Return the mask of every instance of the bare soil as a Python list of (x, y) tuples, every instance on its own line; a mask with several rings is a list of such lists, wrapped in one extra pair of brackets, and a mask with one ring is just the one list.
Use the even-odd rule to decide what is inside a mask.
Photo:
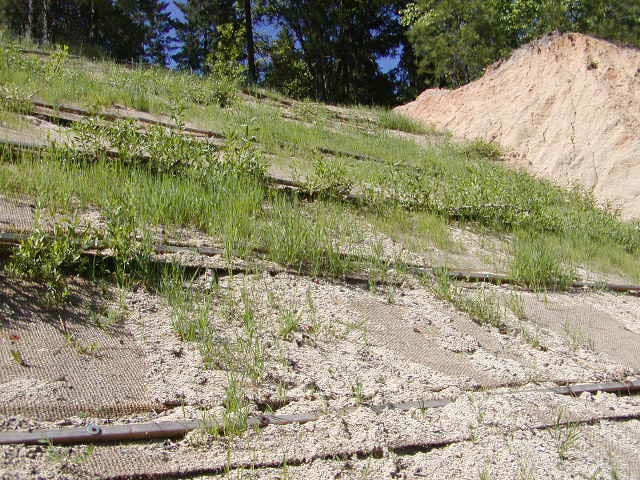
[(510, 164), (563, 185), (580, 185), (592, 191), (601, 202), (610, 202), (627, 219), (640, 218), (640, 87), (640, 50), (618, 46), (609, 42), (581, 34), (572, 33), (545, 37), (520, 48), (508, 59), (490, 67), (482, 78), (456, 90), (431, 89), (424, 92), (413, 102), (397, 108), (402, 112), (431, 126), (452, 132), (455, 136), (467, 139), (479, 138), (499, 143), (510, 151), (507, 160)]

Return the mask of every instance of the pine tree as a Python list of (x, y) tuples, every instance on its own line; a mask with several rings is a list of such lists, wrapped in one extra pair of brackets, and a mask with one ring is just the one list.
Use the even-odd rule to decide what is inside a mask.
[(201, 71), (206, 70), (206, 61), (209, 55), (216, 47), (219, 37), (218, 26), (226, 24), (238, 25), (240, 20), (236, 2), (229, 0), (188, 0), (176, 4), (184, 17), (184, 21), (178, 22), (176, 26), (177, 39), (181, 46), (180, 50), (173, 57), (180, 68)]

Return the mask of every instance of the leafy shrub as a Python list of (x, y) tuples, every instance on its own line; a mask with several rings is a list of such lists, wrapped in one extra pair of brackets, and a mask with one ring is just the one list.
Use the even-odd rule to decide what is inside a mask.
[(40, 226), (36, 227), (32, 234), (22, 242), (12, 256), (6, 268), (6, 272), (17, 277), (42, 282), (46, 285), (47, 291), (45, 301), (52, 306), (61, 306), (68, 298), (69, 292), (64, 275), (84, 270), (87, 266), (87, 261), (81, 255), (81, 251), (90, 244), (90, 236), (85, 232), (79, 234), (75, 225), (61, 226), (56, 224), (51, 233), (47, 232)]
[(106, 212), (107, 222), (107, 231), (104, 239), (105, 245), (111, 250), (115, 260), (115, 269), (114, 273), (119, 284), (123, 285), (132, 279), (147, 279), (149, 271), (152, 248), (150, 240), (143, 231), (140, 236), (136, 229), (136, 221), (123, 204), (109, 207)]
[(77, 135), (77, 141), (82, 147), (86, 154), (106, 156), (109, 148), (115, 150), (118, 160), (126, 164), (143, 164), (152, 171), (162, 173), (178, 173), (189, 167), (194, 167), (199, 169), (206, 168), (214, 162), (216, 153), (214, 147), (205, 142), (180, 134), (172, 129), (161, 126), (153, 126), (146, 130), (141, 131), (132, 120), (119, 120), (115, 122), (107, 122), (97, 119), (90, 119), (74, 124), (74, 130)]
[(305, 184), (305, 190), (310, 194), (324, 197), (341, 198), (349, 194), (354, 183), (349, 179), (345, 168), (335, 161), (331, 161), (321, 158), (317, 158), (313, 163), (313, 173), (307, 177)]
[(251, 177), (262, 183), (266, 182), (268, 175), (268, 163), (264, 161), (259, 151), (253, 148), (252, 138), (249, 137), (247, 128), (246, 135), (242, 136), (233, 130), (226, 135), (226, 141), (223, 153), (218, 164), (215, 168), (219, 169), (224, 175), (245, 176)]
[(463, 149), (465, 154), (471, 157), (478, 157), (490, 160), (498, 160), (503, 154), (502, 148), (497, 143), (483, 140), (481, 139), (476, 139), (474, 141), (464, 145)]

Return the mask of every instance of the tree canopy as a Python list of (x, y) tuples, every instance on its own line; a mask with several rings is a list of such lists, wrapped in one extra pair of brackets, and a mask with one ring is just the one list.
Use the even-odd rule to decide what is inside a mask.
[(514, 48), (550, 32), (582, 32), (625, 43), (640, 45), (640, 3), (623, 0), (421, 0), (410, 4), (402, 13), (403, 21), (409, 39), (415, 50), (417, 70), (425, 85), (449, 87), (462, 85), (481, 75), (485, 67), (507, 54)]
[[(524, 43), (550, 32), (583, 32), (634, 45), (640, 45), (640, 2), (624, 0), (418, 0), (413, 2), (380, 0), (297, 0), (25, 0), (0, 0), (0, 23), (15, 33), (41, 43), (53, 42), (66, 44), (84, 53), (108, 56), (117, 60), (138, 61), (190, 70), (204, 74), (232, 76), (273, 88), (295, 97), (309, 97), (329, 102), (387, 104), (405, 100), (430, 86), (453, 87), (465, 84), (481, 75), (487, 66)], [(398, 66), (386, 72), (381, 66), (381, 58), (394, 58)], [(170, 3), (175, 3), (180, 19), (170, 14)]]

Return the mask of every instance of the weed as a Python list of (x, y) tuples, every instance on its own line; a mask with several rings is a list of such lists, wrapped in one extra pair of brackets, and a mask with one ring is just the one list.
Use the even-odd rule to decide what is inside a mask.
[(166, 299), (172, 309), (173, 317), (173, 327), (175, 331), (182, 340), (194, 342), (209, 338), (210, 330), (210, 300), (204, 294), (184, 288), (184, 277), (178, 269), (169, 267), (163, 271), (160, 286), (161, 295)]
[(532, 333), (525, 329), (521, 329), (520, 332), (522, 335), (524, 340), (534, 348), (543, 351), (547, 348), (543, 346), (541, 342), (540, 337), (538, 332)]
[(524, 301), (521, 295), (516, 293), (512, 293), (506, 296), (506, 305), (513, 314), (520, 320), (526, 319), (526, 315), (524, 305)]
[(356, 405), (362, 405), (364, 402), (365, 397), (364, 396), (364, 387), (361, 381), (357, 380), (351, 387), (352, 392)]
[(55, 224), (51, 233), (45, 231), (39, 223), (32, 233), (17, 247), (5, 269), (9, 274), (18, 277), (43, 282), (46, 287), (45, 302), (52, 307), (60, 307), (68, 300), (70, 293), (66, 282), (65, 275), (87, 269), (88, 263), (86, 259), (81, 256), (82, 249), (87, 246), (88, 235), (78, 232), (74, 225), (63, 226)]
[(487, 467), (485, 466), (479, 475), (479, 480), (492, 480), (493, 476), (492, 478), (491, 470)]
[(238, 379), (232, 373), (228, 377), (228, 381), (223, 404), (225, 408), (221, 422), (214, 419), (205, 418), (204, 425), (205, 431), (214, 436), (219, 436), (232, 437), (242, 435), (248, 428), (248, 422), (250, 406), (245, 396), (240, 387)]
[(564, 321), (562, 326), (562, 330), (568, 340), (570, 345), (574, 350), (578, 350), (580, 348), (584, 348), (590, 350), (595, 350), (594, 340), (591, 337), (588, 332), (573, 324), (568, 321)]
[(300, 326), (298, 315), (293, 311), (290, 310), (285, 312), (281, 315), (279, 320), (280, 328), (279, 333), (280, 337), (284, 340), (290, 340), (293, 333), (299, 330)]
[(81, 341), (71, 333), (65, 333), (65, 337), (68, 344), (74, 348), (79, 354), (84, 355), (92, 355), (96, 353), (100, 349), (101, 345), (97, 342), (91, 342), (90, 344), (86, 344)]
[(24, 367), (28, 366), (28, 365), (20, 351), (15, 349), (10, 349), (10, 354), (13, 360), (19, 365)]
[(371, 254), (369, 257), (368, 275), (369, 287), (372, 291), (375, 291), (378, 283), (385, 283), (387, 278), (388, 272), (391, 266), (391, 262), (385, 257), (384, 245), (381, 239), (376, 241), (371, 244)]
[(304, 188), (309, 194), (329, 198), (343, 198), (350, 193), (353, 186), (353, 181), (349, 179), (345, 168), (337, 161), (332, 161), (321, 158), (316, 158), (313, 163), (313, 173), (307, 177)]
[(474, 156), (491, 160), (498, 160), (503, 154), (501, 147), (496, 143), (479, 139), (465, 145), (464, 152), (469, 156)]
[(86, 462), (93, 454), (95, 449), (95, 445), (87, 445), (82, 452), (73, 455), (73, 451), (69, 448), (56, 446), (50, 441), (47, 441), (47, 445), (45, 451), (48, 460), (54, 463), (63, 464), (78, 465)]
[(105, 238), (106, 246), (111, 249), (115, 260), (115, 276), (120, 286), (125, 285), (129, 280), (138, 278), (143, 279), (148, 279), (151, 270), (150, 263), (152, 248), (151, 241), (147, 233), (143, 232), (143, 238), (139, 239), (137, 235), (135, 220), (130, 214), (128, 209), (121, 205), (117, 205), (108, 209), (106, 213), (107, 221), (107, 232)]
[(225, 174), (229, 174), (237, 176), (247, 175), (262, 184), (266, 183), (268, 175), (268, 163), (264, 161), (261, 155), (253, 146), (252, 137), (249, 136), (249, 126), (247, 123), (244, 137), (240, 135), (237, 132), (231, 131), (227, 134), (223, 157), (221, 162), (222, 170)]
[(561, 408), (557, 413), (553, 434), (557, 444), (557, 451), (560, 459), (565, 460), (569, 459), (570, 452), (576, 445), (582, 437), (579, 424), (572, 422), (566, 422), (566, 412)]
[(434, 280), (431, 284), (431, 289), (434, 294), (442, 299), (451, 303), (459, 309), (469, 314), (473, 320), (482, 325), (489, 325), (498, 329), (505, 334), (508, 328), (504, 321), (504, 311), (498, 300), (494, 291), (483, 288), (476, 294), (469, 296), (463, 293), (462, 289), (452, 284), (446, 269), (439, 269), (434, 271)]
[(526, 459), (521, 460), (520, 466), (518, 474), (517, 480), (535, 480), (533, 469), (529, 466), (528, 459), (524, 458)]
[(575, 270), (554, 246), (541, 237), (529, 234), (519, 233), (513, 245), (513, 258), (510, 270), (511, 276), (517, 281), (537, 291), (549, 289), (566, 289), (571, 286), (575, 278)]
[(428, 129), (424, 127), (421, 123), (407, 116), (391, 110), (381, 110), (378, 114), (378, 123), (381, 128), (403, 131), (405, 132), (419, 134), (427, 133)]

